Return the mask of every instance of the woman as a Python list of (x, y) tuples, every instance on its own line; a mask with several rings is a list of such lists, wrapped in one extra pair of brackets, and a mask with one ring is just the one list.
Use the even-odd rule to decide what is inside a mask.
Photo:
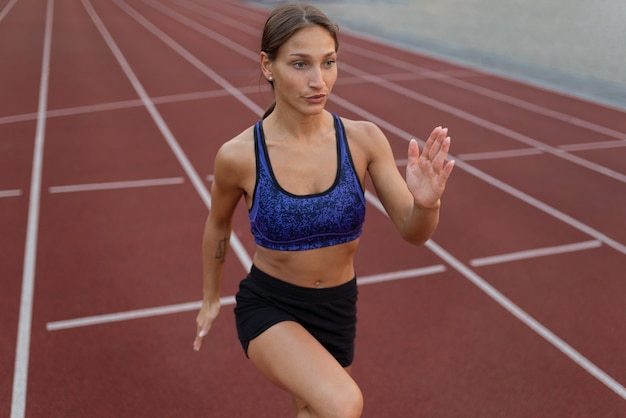
[(203, 240), (204, 295), (202, 307), (197, 317), (197, 333), (193, 348), (198, 351), (219, 310), (220, 283), (231, 230), (231, 220), (238, 201), (245, 197), (256, 246), (251, 273), (240, 284), (235, 311), (239, 338), (246, 354), (257, 368), (272, 382), (293, 395), (297, 417), (359, 417), (363, 407), (362, 393), (350, 375), (355, 335), (357, 294), (354, 261), (365, 213), (364, 185), (366, 173), (370, 175), (380, 201), (404, 239), (417, 245), (424, 243), (432, 234), (438, 222), (440, 199), (454, 164), (446, 161), (450, 142), (446, 128), (434, 128), (421, 153), (415, 140), (409, 143), (406, 182), (398, 172), (389, 143), (380, 129), (370, 122), (342, 119), (325, 110), (325, 105), (337, 77), (337, 28), (320, 11), (310, 6), (298, 4), (280, 7), (271, 13), (264, 28), (260, 57), (261, 72), (274, 89), (275, 101), (260, 121), (223, 145), (216, 155), (212, 188), (212, 207), (207, 219)]

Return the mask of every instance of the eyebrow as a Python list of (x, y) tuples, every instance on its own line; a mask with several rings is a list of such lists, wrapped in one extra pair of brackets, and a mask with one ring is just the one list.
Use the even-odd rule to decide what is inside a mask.
[[(294, 53), (289, 54), (290, 57), (298, 57), (305, 58), (309, 58), (312, 56), (309, 54), (296, 52)], [(336, 54), (336, 51), (332, 51), (325, 54), (324, 57), (328, 57)]]

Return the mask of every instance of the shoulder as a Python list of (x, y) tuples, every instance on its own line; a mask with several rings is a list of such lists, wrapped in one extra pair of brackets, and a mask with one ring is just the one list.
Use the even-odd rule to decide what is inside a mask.
[(347, 136), (357, 139), (365, 140), (369, 139), (384, 138), (383, 134), (379, 127), (375, 124), (369, 121), (361, 120), (352, 120), (342, 117), (340, 118), (344, 125), (346, 132)]
[(236, 136), (227, 141), (221, 145), (216, 155), (214, 165), (214, 175), (216, 179), (225, 182), (233, 182), (241, 184), (250, 174), (254, 175), (255, 165), (254, 140), (254, 126), (251, 126)]
[(225, 142), (220, 147), (215, 157), (216, 164), (221, 163), (221, 164), (236, 165), (234, 166), (245, 164), (247, 158), (251, 158), (254, 159), (254, 146), (253, 133), (254, 127), (251, 126), (236, 136)]
[(389, 143), (385, 135), (377, 125), (369, 121), (361, 120), (351, 120), (342, 117), (341, 119), (345, 128), (345, 132), (349, 142), (352, 153), (360, 153), (370, 162), (383, 153), (387, 153), (390, 149)]

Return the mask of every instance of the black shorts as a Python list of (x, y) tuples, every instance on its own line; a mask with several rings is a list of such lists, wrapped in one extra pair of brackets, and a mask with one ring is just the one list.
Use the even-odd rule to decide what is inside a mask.
[(300, 287), (275, 278), (266, 274), (253, 265), (250, 273), (240, 284), (236, 299), (235, 315), (238, 335), (247, 356), (249, 342), (277, 323), (284, 321), (295, 321), (301, 325), (328, 350), (343, 367), (350, 366), (354, 357), (354, 342), (356, 335), (357, 310), (356, 305), (358, 292), (356, 277), (350, 281), (335, 287), (322, 289)]

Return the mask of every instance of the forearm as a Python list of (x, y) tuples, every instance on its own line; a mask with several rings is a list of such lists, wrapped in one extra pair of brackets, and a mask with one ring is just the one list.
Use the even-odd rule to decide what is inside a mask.
[(219, 301), (222, 275), (225, 259), (229, 246), (229, 241), (231, 230), (230, 225), (215, 225), (209, 216), (207, 220), (203, 237), (202, 251), (203, 261), (203, 298), (205, 302), (214, 302)]
[(429, 207), (423, 207), (414, 201), (412, 207), (408, 210), (403, 222), (399, 228), (403, 239), (415, 245), (420, 245), (426, 242), (434, 232), (439, 222), (439, 216), (440, 200), (435, 206)]

